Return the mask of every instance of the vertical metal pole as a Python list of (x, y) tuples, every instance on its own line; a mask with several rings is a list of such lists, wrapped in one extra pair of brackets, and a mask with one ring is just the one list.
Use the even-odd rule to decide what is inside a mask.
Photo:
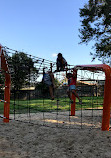
[(0, 56), (1, 60), (1, 69), (3, 69), (5, 74), (5, 86), (4, 99), (5, 103), (4, 101), (4, 120), (2, 121), (6, 122), (9, 122), (9, 118), (10, 106), (10, 85), (11, 81), (9, 72), (8, 67), (7, 61), (6, 61), (3, 50), (2, 51), (2, 46), (0, 46), (1, 58)]
[(104, 97), (103, 110), (102, 125), (102, 130), (105, 131), (105, 130), (109, 131), (110, 116), (111, 102), (111, 68), (108, 72), (108, 69), (106, 69), (105, 72), (106, 77), (104, 89)]
[[(72, 94), (72, 98), (73, 102), (71, 105), (71, 116), (75, 116), (75, 110), (76, 100), (76, 96), (75, 98), (74, 94)], [(75, 72), (77, 75), (77, 70), (74, 69), (73, 71), (73, 75)], [(76, 76), (75, 81), (76, 83), (77, 78)]]
[(10, 83), (7, 83), (7, 81), (5, 81), (5, 90), (4, 99), (6, 102), (4, 104), (4, 122), (9, 122), (9, 118), (10, 106)]

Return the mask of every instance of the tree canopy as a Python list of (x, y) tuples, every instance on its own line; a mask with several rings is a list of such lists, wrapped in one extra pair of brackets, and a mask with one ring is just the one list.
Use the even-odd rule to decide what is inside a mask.
[(81, 21), (81, 27), (79, 30), (80, 34), (79, 36), (81, 40), (80, 44), (81, 43), (86, 43), (87, 45), (90, 41), (94, 41), (94, 43), (93, 48), (95, 53), (91, 53), (93, 60), (96, 58), (97, 58), (104, 63), (107, 63), (107, 65), (110, 61), (111, 51), (111, 0), (89, 0), (87, 4), (84, 5), (84, 8), (80, 9), (80, 16), (82, 20)]
[(32, 73), (36, 73), (36, 68), (34, 67), (34, 63), (32, 59), (26, 54), (22, 52), (18, 52), (20, 53), (16, 53), (12, 55), (13, 56), (9, 58), (10, 62), (11, 66), (12, 64), (12, 68), (13, 74), (11, 79), (12, 81), (12, 85), (16, 88), (14, 89), (18, 90), (24, 86), (25, 84), (25, 86), (30, 84), (31, 76)]

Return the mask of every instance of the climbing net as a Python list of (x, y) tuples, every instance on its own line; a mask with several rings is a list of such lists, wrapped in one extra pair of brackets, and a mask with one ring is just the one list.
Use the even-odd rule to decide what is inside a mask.
[(5, 103), (4, 97), (5, 83), (5, 75), (3, 70), (1, 68), (0, 73), (0, 118), (4, 118), (4, 101)]
[[(103, 108), (104, 91), (105, 75), (103, 71), (99, 70), (95, 71), (91, 71), (88, 69), (81, 69), (78, 65), (77, 70), (77, 80), (76, 84), (77, 88), (77, 92), (82, 100), (82, 104), (79, 104), (79, 102), (76, 98), (75, 102), (76, 106), (75, 107), (75, 115), (71, 115), (71, 109), (73, 105), (71, 104), (70, 100), (67, 95), (67, 90), (68, 86), (67, 84), (66, 73), (70, 72), (73, 73), (74, 66), (69, 64), (66, 70), (58, 72), (54, 70), (56, 70), (56, 63), (49, 60), (44, 59), (40, 58), (20, 52), (4, 47), (6, 59), (7, 59), (10, 71), (11, 79), (11, 90), (10, 113), (10, 119), (12, 119), (29, 123), (42, 125), (47, 126), (55, 127), (70, 128), (101, 128)], [(47, 71), (50, 70), (53, 72), (55, 80), (56, 88), (54, 89), (54, 93), (55, 99), (51, 101), (47, 87), (44, 86), (42, 82), (43, 70)], [(3, 108), (0, 108), (0, 113), (3, 113)], [(3, 98), (3, 91), (0, 95), (1, 98)], [(3, 88), (0, 89), (3, 90)], [(0, 106), (1, 107), (2, 102)]]

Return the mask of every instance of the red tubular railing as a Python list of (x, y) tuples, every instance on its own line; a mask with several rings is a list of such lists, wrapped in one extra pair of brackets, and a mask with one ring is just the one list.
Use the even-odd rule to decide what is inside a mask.
[[(101, 130), (102, 129), (104, 132), (105, 130), (109, 131), (110, 116), (111, 100), (111, 70), (110, 66), (109, 66), (105, 64), (100, 64), (96, 65), (78, 65), (74, 68), (76, 69), (79, 70), (77, 69), (85, 70), (94, 71), (99, 70), (105, 72), (105, 81), (104, 90), (104, 94), (103, 109), (102, 124)], [(75, 110), (75, 103), (71, 105), (71, 114), (74, 115), (75, 115), (75, 111), (72, 110)]]

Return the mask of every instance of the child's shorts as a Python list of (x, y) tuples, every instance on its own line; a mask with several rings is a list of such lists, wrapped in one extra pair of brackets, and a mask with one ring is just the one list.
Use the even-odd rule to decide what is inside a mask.
[(69, 90), (76, 90), (76, 86), (74, 85), (70, 85), (69, 88)]
[(47, 86), (51, 86), (52, 84), (53, 83), (49, 80), (50, 81), (44, 81), (44, 82)]

